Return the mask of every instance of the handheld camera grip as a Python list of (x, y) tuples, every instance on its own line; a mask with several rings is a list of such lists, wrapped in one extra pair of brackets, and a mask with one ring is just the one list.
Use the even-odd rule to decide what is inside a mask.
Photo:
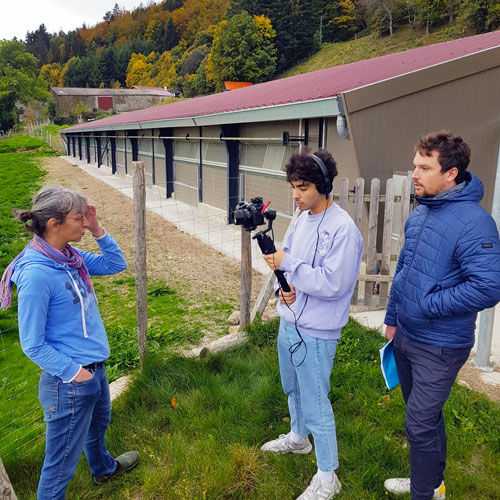
[[(276, 248), (272, 239), (266, 234), (261, 233), (257, 233), (254, 237), (257, 241), (261, 250), (264, 255), (268, 255), (276, 252)], [(283, 291), (286, 292), (290, 292), (291, 290), (284, 276), (284, 272), (279, 270), (275, 270), (274, 272)]]

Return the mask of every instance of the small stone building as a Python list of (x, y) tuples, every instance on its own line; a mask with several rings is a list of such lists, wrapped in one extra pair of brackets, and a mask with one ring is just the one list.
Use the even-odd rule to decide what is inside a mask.
[(91, 112), (104, 111), (125, 112), (143, 109), (153, 106), (158, 105), (163, 98), (174, 97), (173, 93), (167, 89), (150, 87), (146, 88), (118, 89), (96, 88), (51, 87), (51, 94), (54, 102), (57, 116), (69, 116), (75, 113), (75, 107), (80, 102), (84, 104)]

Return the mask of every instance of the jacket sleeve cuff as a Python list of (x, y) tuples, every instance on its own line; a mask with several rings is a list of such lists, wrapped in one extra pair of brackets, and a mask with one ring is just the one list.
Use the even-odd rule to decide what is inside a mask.
[(63, 381), (63, 383), (68, 383), (72, 382), (79, 372), (82, 367), (82, 365), (77, 363), (73, 361), (71, 361), (67, 368), (66, 368), (60, 376), (60, 377)]
[(285, 255), (281, 261), (279, 268), (279, 270), (290, 272), (292, 268), (294, 260), (295, 259), (289, 255), (291, 254), (285, 253)]
[(384, 324), (388, 326), (397, 326), (397, 321), (396, 317), (392, 314), (388, 313), (386, 313), (384, 321)]
[(107, 231), (103, 228), (102, 229), (104, 230), (104, 234), (101, 236), (99, 237), (95, 237), (93, 238), (97, 241), (99, 241), (103, 239), (108, 235)]

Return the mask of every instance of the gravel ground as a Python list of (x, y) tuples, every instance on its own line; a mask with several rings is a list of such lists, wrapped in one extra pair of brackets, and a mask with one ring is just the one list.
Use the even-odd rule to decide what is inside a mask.
[[(193, 303), (206, 302), (207, 299), (234, 303), (235, 308), (239, 308), (240, 285), (240, 265), (238, 260), (229, 257), (210, 247), (193, 236), (178, 230), (170, 223), (158, 215), (147, 211), (147, 263), (148, 279), (161, 280), (176, 291), (183, 297)], [(83, 194), (96, 204), (98, 216), (103, 226), (116, 240), (122, 248), (129, 264), (128, 273), (133, 273), (134, 261), (134, 242), (133, 207), (132, 200), (117, 190), (90, 176), (80, 169), (59, 158), (50, 157), (45, 159), (43, 167), (47, 173), (45, 185), (62, 185)], [(253, 297), (257, 295), (265, 277), (255, 272), (253, 282)], [(88, 233), (78, 246), (95, 251), (95, 243)], [(217, 335), (221, 332), (205, 332), (208, 337)]]

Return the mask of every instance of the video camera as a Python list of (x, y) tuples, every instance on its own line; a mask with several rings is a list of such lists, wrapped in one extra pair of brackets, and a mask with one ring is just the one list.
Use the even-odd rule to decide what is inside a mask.
[[(247, 202), (243, 201), (239, 202), (234, 211), (233, 216), (235, 225), (241, 225), (246, 231), (250, 232), (254, 230), (259, 226), (265, 224), (266, 219), (268, 222), (268, 227), (255, 234), (252, 238), (256, 239), (263, 254), (266, 255), (275, 253), (276, 249), (273, 240), (266, 233), (272, 230), (272, 223), (276, 217), (276, 211), (268, 208), (270, 201), (264, 205), (262, 197), (256, 197)], [(283, 291), (289, 292), (290, 288), (284, 276), (284, 272), (276, 269), (274, 272)]]

